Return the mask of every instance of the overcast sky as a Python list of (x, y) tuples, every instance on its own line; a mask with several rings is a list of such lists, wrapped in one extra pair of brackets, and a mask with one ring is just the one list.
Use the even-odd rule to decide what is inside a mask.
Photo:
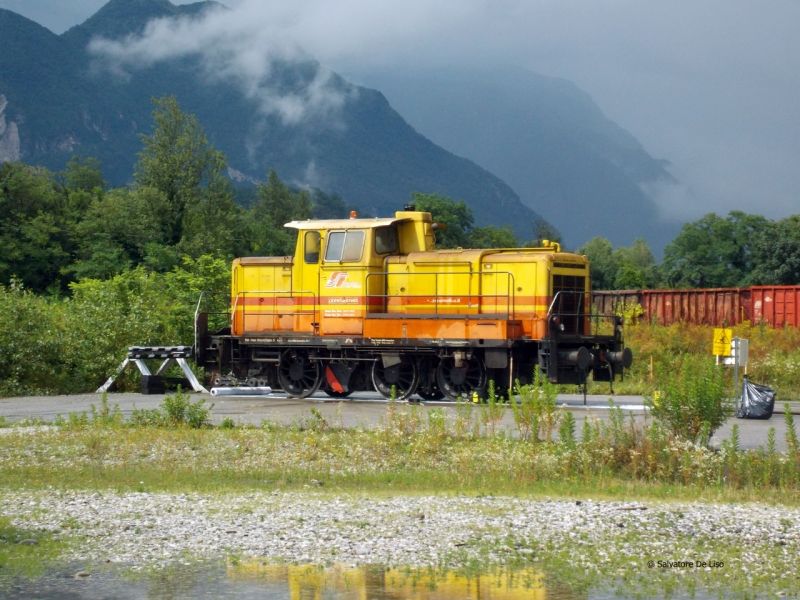
[[(570, 79), (591, 95), (607, 116), (635, 135), (651, 155), (672, 161), (671, 172), (686, 185), (661, 199), (666, 214), (692, 219), (706, 212), (739, 209), (776, 218), (800, 212), (800, 3), (796, 0), (605, 0), (303, 0), (231, 0), (224, 3), (236, 9), (232, 14), (183, 32), (188, 42), (193, 34), (213, 35), (214, 47), (249, 55), (239, 59), (244, 64), (260, 53), (296, 43), (333, 70), (354, 73), (373, 69), (476, 64), (514, 64), (542, 74)], [(104, 0), (0, 0), (0, 7), (14, 10), (59, 33), (87, 18), (104, 4)]]

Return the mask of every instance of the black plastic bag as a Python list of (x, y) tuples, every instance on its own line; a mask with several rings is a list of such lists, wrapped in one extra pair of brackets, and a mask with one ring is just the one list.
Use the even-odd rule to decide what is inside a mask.
[(745, 377), (743, 381), (741, 403), (737, 416), (740, 418), (751, 419), (770, 419), (773, 413), (775, 402), (776, 391), (767, 386), (752, 383)]

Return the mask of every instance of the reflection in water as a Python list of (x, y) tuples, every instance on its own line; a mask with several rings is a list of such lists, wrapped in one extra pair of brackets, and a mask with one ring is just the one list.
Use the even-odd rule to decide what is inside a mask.
[(260, 580), (265, 582), (283, 584), (291, 600), (525, 600), (565, 599), (577, 597), (562, 590), (548, 596), (540, 573), (531, 568), (518, 570), (498, 569), (491, 573), (472, 575), (451, 571), (444, 572), (431, 570), (393, 569), (375, 565), (353, 566), (338, 564), (328, 567), (293, 565), (276, 565), (260, 559), (228, 566), (227, 576), (234, 580)]

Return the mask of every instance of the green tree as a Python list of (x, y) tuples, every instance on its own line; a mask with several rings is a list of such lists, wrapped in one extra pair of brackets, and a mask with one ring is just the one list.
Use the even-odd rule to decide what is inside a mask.
[(544, 219), (538, 216), (532, 223), (533, 238), (531, 246), (534, 247), (540, 247), (545, 240), (560, 243), (562, 242), (562, 237), (559, 231), (554, 226)]
[(637, 239), (632, 246), (613, 248), (612, 244), (608, 239), (600, 237), (594, 237), (575, 252), (584, 255), (589, 259), (593, 289), (599, 290), (652, 288), (659, 284), (659, 269), (651, 250), (644, 239)]
[(137, 188), (153, 188), (162, 193), (166, 200), (162, 217), (168, 245), (179, 246), (181, 251), (195, 256), (210, 250), (222, 255), (232, 255), (234, 251), (234, 232), (238, 219), (231, 186), (225, 174), (227, 166), (224, 154), (210, 145), (202, 127), (195, 116), (183, 112), (173, 95), (154, 100), (154, 129), (152, 135), (142, 135), (143, 149), (140, 153), (134, 177)]
[(294, 220), (305, 220), (311, 217), (312, 206), (308, 192), (304, 190), (293, 192), (281, 181), (274, 170), (270, 170), (266, 183), (260, 184), (257, 189), (257, 200), (247, 213), (246, 224), (248, 235), (248, 254), (267, 256), (288, 255), (294, 252), (296, 232), (283, 227), (287, 223)]
[(520, 242), (514, 235), (510, 228), (506, 227), (500, 228), (491, 225), (484, 227), (476, 227), (470, 232), (468, 246), (472, 248), (515, 248), (520, 247)]
[[(176, 260), (174, 252), (166, 246), (169, 233), (161, 217), (167, 206), (167, 200), (161, 192), (153, 188), (143, 187), (135, 190), (116, 189), (94, 198), (83, 220), (74, 227), (78, 248), (75, 261), (70, 270), (79, 278), (107, 279), (139, 265), (144, 264), (156, 270), (165, 270), (172, 267)], [(164, 251), (171, 253), (172, 259), (164, 262)]]
[(96, 189), (104, 190), (108, 187), (108, 183), (104, 179), (102, 173), (102, 166), (100, 161), (94, 157), (74, 156), (67, 164), (67, 168), (59, 173), (59, 179), (64, 190), (69, 193), (78, 191), (87, 192), (92, 192)]
[(613, 251), (613, 256), (617, 269), (614, 279), (614, 288), (619, 289), (633, 289), (652, 288), (659, 284), (660, 275), (657, 263), (645, 239), (637, 238), (631, 247), (619, 247)]
[(517, 248), (520, 244), (509, 227), (499, 228), (491, 225), (484, 227), (475, 227), (472, 209), (462, 200), (455, 201), (448, 197), (436, 193), (428, 194), (413, 192), (412, 197), (416, 210), (431, 213), (434, 222), (444, 225), (448, 229), (436, 231), (436, 246), (441, 249), (456, 248)]
[(780, 221), (768, 223), (763, 230), (755, 238), (752, 245), (752, 258), (753, 268), (748, 279), (747, 283), (757, 285), (795, 285), (800, 284), (800, 215), (794, 215)]
[(673, 287), (733, 287), (745, 284), (753, 268), (753, 245), (770, 223), (763, 217), (736, 211), (732, 211), (725, 219), (711, 212), (700, 220), (684, 225), (682, 231), (666, 249), (662, 269), (666, 281)]
[(436, 232), (436, 244), (438, 248), (464, 248), (469, 247), (469, 235), (474, 226), (474, 219), (472, 211), (463, 200), (455, 201), (448, 197), (436, 193), (426, 194), (415, 192), (411, 194), (417, 211), (430, 212), (434, 221), (447, 227), (446, 230)]
[(616, 276), (619, 269), (618, 257), (614, 255), (612, 243), (608, 239), (600, 237), (594, 237), (581, 247), (576, 250), (576, 253), (586, 256), (589, 261), (592, 285), (593, 289), (602, 290), (615, 289)]
[(70, 226), (64, 196), (58, 193), (53, 175), (45, 169), (16, 163), (7, 163), (0, 168), (0, 284), (8, 284), (15, 275), (26, 288), (40, 293), (48, 289), (57, 294), (66, 283), (60, 271), (70, 263)]

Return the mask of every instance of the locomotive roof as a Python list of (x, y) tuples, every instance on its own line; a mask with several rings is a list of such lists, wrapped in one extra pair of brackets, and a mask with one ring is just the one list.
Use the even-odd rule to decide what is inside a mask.
[(362, 229), (382, 227), (411, 220), (407, 218), (373, 218), (365, 219), (351, 218), (349, 219), (327, 219), (300, 221), (293, 221), (285, 224), (284, 227), (302, 230), (326, 230), (349, 229)]

